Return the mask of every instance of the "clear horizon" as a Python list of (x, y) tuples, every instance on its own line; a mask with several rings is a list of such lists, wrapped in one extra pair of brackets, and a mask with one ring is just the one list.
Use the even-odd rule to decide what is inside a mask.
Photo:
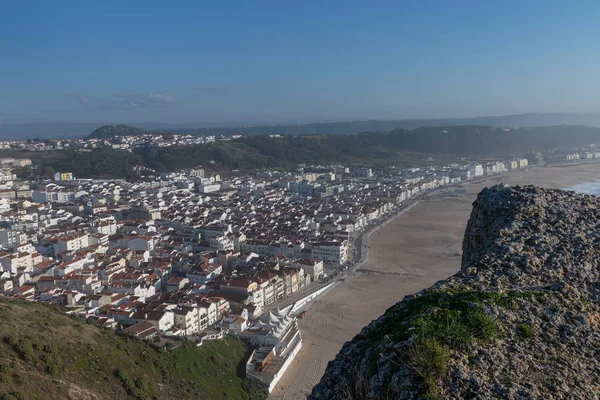
[(6, 4), (0, 17), (0, 123), (48, 122), (206, 124), (297, 123), (334, 121), (459, 118), (554, 112), (595, 112), (600, 110), (596, 97), (600, 83), (595, 67), (600, 64), (595, 40), (599, 35), (600, 2), (585, 1), (567, 5), (559, 1), (504, 2), (498, 5), (465, 0), (459, 4), (435, 1), (410, 4), (403, 2), (380, 2), (371, 6), (354, 2), (305, 2), (298, 4), (235, 2), (228, 6), (188, 1), (169, 7), (160, 2), (104, 2), (100, 4), (32, 1)]

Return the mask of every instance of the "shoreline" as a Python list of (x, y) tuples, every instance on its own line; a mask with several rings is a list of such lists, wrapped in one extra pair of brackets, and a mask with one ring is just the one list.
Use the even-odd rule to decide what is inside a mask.
[(600, 164), (591, 162), (547, 167), (532, 167), (525, 170), (494, 176), (464, 185), (467, 192), (460, 196), (450, 196), (443, 193), (450, 185), (422, 194), (426, 199), (415, 198), (418, 202), (404, 209), (384, 224), (363, 234), (368, 236), (367, 258), (343, 276), (344, 280), (312, 303), (306, 317), (299, 321), (305, 345), (269, 398), (274, 399), (305, 399), (324, 372), (327, 362), (334, 358), (343, 345), (374, 319), (378, 318), (384, 311), (407, 295), (413, 294), (455, 274), (460, 268), (464, 230), (471, 212), (472, 202), (483, 187), (503, 183), (514, 185), (534, 184), (538, 186), (563, 189), (579, 183), (592, 181), (600, 178)]

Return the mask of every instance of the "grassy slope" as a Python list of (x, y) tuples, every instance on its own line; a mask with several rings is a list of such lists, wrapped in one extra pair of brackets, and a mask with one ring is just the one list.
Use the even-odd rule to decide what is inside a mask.
[[(264, 393), (245, 382), (236, 373), (242, 365), (247, 348), (243, 342), (231, 337), (218, 341), (211, 341), (198, 348), (191, 343), (167, 352), (158, 351), (148, 343), (136, 339), (118, 336), (113, 331), (96, 328), (78, 317), (68, 316), (58, 309), (42, 305), (0, 298), (0, 398), (49, 399), (71, 398), (76, 399), (124, 399), (129, 398), (156, 399), (236, 399), (265, 398)], [(16, 391), (16, 398), (6, 395)]]

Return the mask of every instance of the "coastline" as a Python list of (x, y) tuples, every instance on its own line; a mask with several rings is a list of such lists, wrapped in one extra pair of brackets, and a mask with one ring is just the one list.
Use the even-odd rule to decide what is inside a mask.
[(321, 377), (328, 362), (333, 359), (341, 347), (372, 320), (380, 316), (386, 309), (402, 299), (406, 295), (412, 294), (454, 274), (460, 269), (463, 233), (471, 211), (471, 204), (477, 194), (485, 187), (500, 183), (515, 185), (533, 184), (544, 187), (564, 189), (579, 183), (594, 181), (600, 177), (600, 163), (582, 163), (565, 166), (535, 167), (488, 178), (482, 181), (466, 184), (467, 193), (463, 196), (446, 196), (441, 189), (428, 194), (428, 198), (406, 208), (388, 223), (368, 233), (370, 249), (366, 261), (344, 276), (344, 281), (312, 303), (306, 317), (299, 322), (305, 344), (269, 399), (304, 399)]

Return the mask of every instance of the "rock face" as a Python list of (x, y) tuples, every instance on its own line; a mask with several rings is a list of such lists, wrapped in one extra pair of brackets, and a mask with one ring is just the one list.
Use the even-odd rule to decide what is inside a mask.
[(600, 399), (600, 224), (600, 198), (558, 190), (497, 185), (483, 190), (475, 201), (464, 239), (461, 271), (454, 276), (412, 296), (408, 296), (366, 327), (351, 341), (346, 343), (334, 360), (330, 362), (321, 381), (313, 390), (310, 399), (497, 399)]

